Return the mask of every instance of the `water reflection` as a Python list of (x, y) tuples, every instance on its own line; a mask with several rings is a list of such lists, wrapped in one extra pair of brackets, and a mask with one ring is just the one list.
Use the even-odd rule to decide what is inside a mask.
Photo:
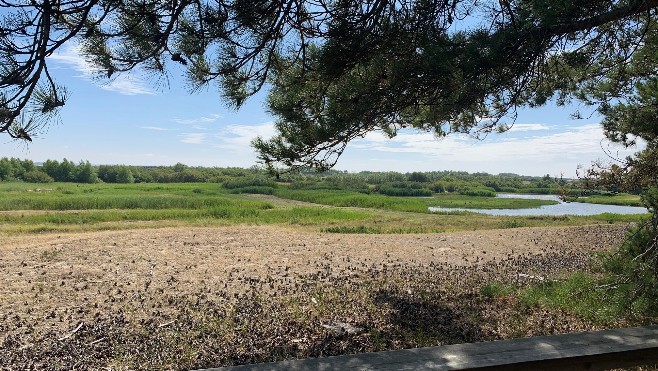
[(431, 212), (436, 212), (467, 211), (482, 214), (504, 216), (520, 216), (543, 215), (559, 216), (560, 215), (576, 215), (583, 216), (596, 215), (604, 213), (625, 214), (643, 214), (648, 213), (647, 209), (643, 207), (622, 206), (612, 205), (593, 204), (576, 202), (562, 202), (556, 195), (505, 194), (498, 194), (497, 198), (509, 198), (532, 199), (549, 200), (558, 202), (557, 204), (551, 205), (544, 205), (538, 208), (516, 209), (478, 209), (456, 208), (428, 207)]

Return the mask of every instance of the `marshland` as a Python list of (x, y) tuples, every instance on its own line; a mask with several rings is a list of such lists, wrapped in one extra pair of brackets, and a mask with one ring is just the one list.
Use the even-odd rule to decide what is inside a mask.
[[(576, 180), (451, 172), (421, 173), (295, 173), (276, 180), (257, 169), (207, 169), (181, 167), (129, 168), (132, 182), (118, 183), (102, 176), (93, 183), (0, 181), (0, 274), (3, 283), (0, 294), (0, 369), (188, 369), (531, 336), (643, 324), (653, 321), (652, 313), (637, 305), (629, 308), (624, 295), (608, 288), (613, 279), (606, 267), (630, 228), (641, 223), (649, 214), (574, 216), (492, 216), (465, 212), (431, 213), (427, 207), (492, 209), (501, 208), (535, 208), (555, 201), (494, 198), (497, 192), (561, 194), (583, 201), (640, 206), (639, 196), (583, 188)], [(169, 183), (153, 174), (169, 174)]]

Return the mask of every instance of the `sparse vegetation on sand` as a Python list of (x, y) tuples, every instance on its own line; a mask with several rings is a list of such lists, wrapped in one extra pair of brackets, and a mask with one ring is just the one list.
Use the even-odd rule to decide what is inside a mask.
[[(352, 235), (308, 233), (271, 227), (176, 228), (102, 232), (6, 237), (2, 246), (0, 312), (2, 369), (67, 369), (74, 368), (153, 369), (184, 369), (425, 346), (585, 330), (631, 322), (623, 317), (604, 324), (563, 308), (525, 299), (519, 292), (538, 283), (538, 279), (554, 280), (574, 271), (589, 272), (592, 253), (616, 246), (623, 236), (623, 225), (605, 225), (582, 227), (496, 230), (447, 234), (391, 235)], [(485, 286), (492, 282), (510, 289), (498, 290)]]

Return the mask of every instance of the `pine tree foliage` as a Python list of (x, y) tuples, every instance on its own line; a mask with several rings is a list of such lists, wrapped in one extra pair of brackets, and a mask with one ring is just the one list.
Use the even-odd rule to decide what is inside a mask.
[(637, 120), (650, 127), (656, 125), (637, 116), (635, 122), (613, 127), (623, 109), (617, 104), (636, 107), (656, 76), (656, 23), (658, 0), (309, 0), (102, 0), (40, 1), (14, 0), (0, 2), (0, 132), (27, 142), (53, 120), (68, 98), (66, 88), (55, 83), (49, 70), (49, 57), (67, 44), (76, 46), (102, 78), (109, 79), (138, 68), (157, 75), (169, 73), (172, 63), (182, 67), (194, 90), (215, 82), (227, 102), (236, 107), (265, 86), (269, 87), (268, 108), (277, 118), (277, 135), (272, 138), (257, 138), (253, 143), (262, 162), (274, 171), (309, 166), (325, 170), (333, 166), (350, 141), (377, 129), (393, 137), (403, 127), (433, 132), (438, 137), (457, 132), (481, 136), (508, 129), (514, 122), (517, 108), (540, 106), (552, 99), (563, 105), (576, 98), (598, 107), (609, 120), (604, 123), (612, 138), (624, 142), (628, 135), (636, 135)]

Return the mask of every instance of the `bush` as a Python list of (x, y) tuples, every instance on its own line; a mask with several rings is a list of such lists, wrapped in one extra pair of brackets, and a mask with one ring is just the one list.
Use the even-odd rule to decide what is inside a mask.
[(431, 197), (433, 194), (431, 190), (424, 188), (396, 188), (384, 185), (377, 188), (377, 192), (381, 194), (390, 196), (409, 197)]
[(430, 185), (430, 189), (435, 193), (442, 193), (447, 192), (447, 187), (446, 183), (441, 181), (436, 181), (438, 182), (435, 182)]
[(414, 172), (410, 174), (408, 179), (413, 182), (421, 182), (421, 183), (425, 182), (429, 182), (429, 178), (427, 175), (427, 174), (419, 172)]
[(55, 181), (52, 177), (45, 173), (41, 171), (37, 170), (27, 171), (23, 176), (23, 180), (26, 182), (33, 183), (49, 183)]
[(518, 190), (522, 193), (535, 194), (549, 195), (550, 194), (556, 194), (558, 193), (558, 189), (550, 188), (524, 188), (526, 189), (522, 189)]
[(481, 197), (495, 197), (496, 193), (493, 189), (489, 188), (464, 188), (466, 189), (459, 190), (459, 194), (470, 196)]

